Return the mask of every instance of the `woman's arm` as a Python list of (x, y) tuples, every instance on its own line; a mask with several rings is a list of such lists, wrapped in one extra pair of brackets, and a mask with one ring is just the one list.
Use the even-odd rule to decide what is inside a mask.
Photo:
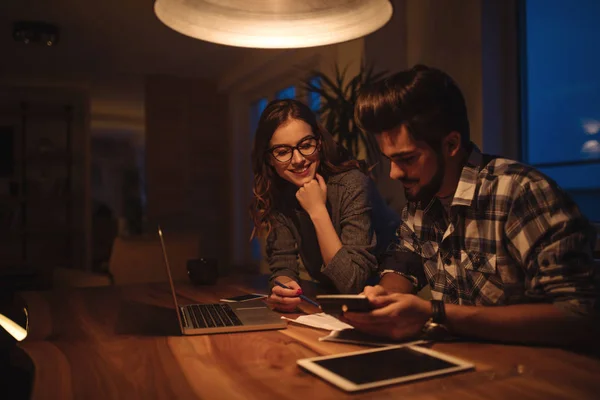
[(322, 258), (325, 265), (327, 265), (335, 255), (342, 247), (342, 243), (335, 230), (332, 223), (331, 218), (326, 207), (327, 191), (327, 185), (321, 175), (317, 174), (315, 179), (305, 185), (297, 191), (296, 196), (300, 204), (308, 214), (314, 226)]
[[(338, 236), (325, 206), (326, 186), (319, 175), (318, 180), (305, 185), (304, 196), (296, 196), (309, 215), (314, 225), (324, 262), (324, 266), (321, 272), (330, 278), (340, 292), (345, 293), (357, 293), (363, 290), (366, 280), (377, 270), (377, 260), (373, 253), (376, 246), (376, 237), (372, 220), (372, 208), (370, 196), (370, 190), (374, 190), (368, 177), (358, 171), (347, 174), (344, 182), (340, 182), (344, 187), (339, 203), (331, 207), (340, 207), (340, 236)], [(322, 197), (315, 196), (320, 192)], [(314, 195), (309, 199), (308, 194)]]
[(273, 223), (272, 228), (266, 239), (266, 260), (271, 272), (270, 283), (277, 277), (282, 277), (281, 281), (285, 280), (283, 277), (299, 282), (298, 257), (298, 251), (296, 241), (291, 231), (283, 217), (278, 217), (276, 221)]
[[(298, 252), (295, 240), (289, 228), (285, 223), (282, 216), (280, 220), (275, 222), (267, 238), (266, 245), (267, 262), (271, 271), (270, 283), (271, 287), (271, 292), (268, 298), (268, 302), (276, 309), (280, 311), (293, 312), (301, 301), (298, 296), (302, 293), (299, 283), (299, 277), (297, 257)], [(286, 285), (289, 289), (285, 289), (274, 284), (274, 279)]]
[(325, 207), (324, 207), (309, 215), (314, 226), (323, 260), (324, 265), (328, 265), (335, 255), (343, 246), (333, 226), (330, 215)]

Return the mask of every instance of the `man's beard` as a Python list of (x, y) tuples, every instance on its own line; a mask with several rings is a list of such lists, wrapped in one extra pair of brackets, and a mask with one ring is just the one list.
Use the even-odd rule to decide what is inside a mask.
[[(420, 202), (424, 204), (429, 203), (434, 196), (440, 191), (443, 181), (445, 170), (445, 161), (441, 155), (437, 155), (436, 159), (437, 163), (437, 167), (436, 171), (434, 175), (431, 179), (429, 183), (420, 188), (418, 192), (413, 195), (405, 188), (405, 195), (408, 201), (415, 202)], [(411, 182), (410, 180), (406, 180), (406, 182)]]

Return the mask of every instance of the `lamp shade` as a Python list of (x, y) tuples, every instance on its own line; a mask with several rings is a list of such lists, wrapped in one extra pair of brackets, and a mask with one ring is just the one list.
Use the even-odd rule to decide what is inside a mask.
[[(27, 330), (9, 318), (0, 313), (0, 327), (4, 328), (12, 337), (18, 341), (24, 340), (27, 336)], [(26, 316), (27, 314), (26, 309), (24, 309)]]
[(392, 15), (392, 6), (389, 0), (155, 0), (154, 10), (159, 20), (172, 29), (188, 36), (210, 42), (231, 46), (257, 48), (294, 48), (311, 47), (342, 42), (358, 38), (375, 31), (387, 23)]

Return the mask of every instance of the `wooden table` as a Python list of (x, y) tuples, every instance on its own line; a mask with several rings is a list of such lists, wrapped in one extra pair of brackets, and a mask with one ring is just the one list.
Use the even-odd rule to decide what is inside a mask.
[[(477, 367), (474, 371), (355, 394), (347, 394), (297, 367), (296, 359), (359, 350), (358, 346), (317, 341), (326, 331), (290, 324), (286, 330), (180, 337), (167, 284), (151, 284), (137, 286), (117, 286), (44, 292), (23, 292), (20, 297), (28, 304), (30, 333), (27, 339), (19, 344), (35, 365), (32, 399), (311, 399), (366, 398), (396, 399), (600, 399), (600, 359), (560, 349), (480, 343), (442, 343), (434, 345), (434, 349), (474, 362)], [(254, 291), (263, 282), (226, 278), (215, 286), (195, 287), (185, 282), (176, 286), (183, 303), (214, 301), (222, 297)]]

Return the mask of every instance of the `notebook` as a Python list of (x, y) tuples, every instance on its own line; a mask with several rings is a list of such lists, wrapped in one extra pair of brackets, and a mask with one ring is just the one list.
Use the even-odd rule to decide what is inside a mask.
[(234, 303), (192, 304), (179, 306), (172, 277), (162, 230), (158, 227), (159, 236), (171, 291), (181, 332), (184, 335), (196, 335), (218, 333), (280, 329), (286, 328), (287, 324), (279, 315), (267, 307), (265, 303), (261, 301)]

